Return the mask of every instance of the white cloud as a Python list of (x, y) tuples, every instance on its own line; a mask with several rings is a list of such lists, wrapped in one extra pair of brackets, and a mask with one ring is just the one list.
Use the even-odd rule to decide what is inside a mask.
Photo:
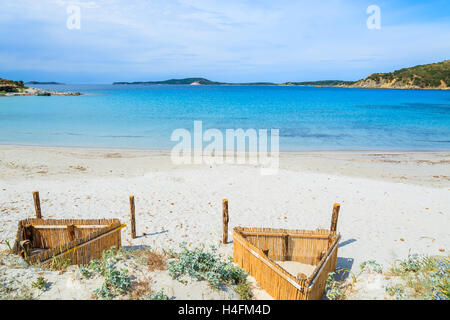
[[(31, 68), (46, 71), (78, 70), (82, 72), (104, 72), (151, 77), (158, 74), (206, 75), (219, 80), (220, 75), (232, 77), (233, 72), (244, 80), (256, 80), (266, 73), (272, 81), (295, 80), (305, 80), (303, 71), (309, 71), (309, 78), (315, 69), (320, 74), (334, 78), (364, 76), (368, 70), (379, 68), (390, 68), (401, 63), (441, 57), (450, 51), (450, 25), (446, 22), (435, 23), (431, 22), (409, 23), (383, 25), (381, 30), (366, 30), (366, 5), (346, 1), (332, 0), (319, 2), (303, 1), (268, 1), (156, 0), (123, 1), (119, 0), (74, 1), (51, 0), (19, 0), (5, 2), (0, 13), (0, 35), (4, 44), (0, 49), (1, 56), (0, 69), (9, 70)], [(67, 30), (66, 25), (67, 14), (65, 8), (69, 5), (81, 5), (81, 30)], [(382, 11), (382, 15), (397, 14)], [(298, 73), (300, 78), (291, 78)]]

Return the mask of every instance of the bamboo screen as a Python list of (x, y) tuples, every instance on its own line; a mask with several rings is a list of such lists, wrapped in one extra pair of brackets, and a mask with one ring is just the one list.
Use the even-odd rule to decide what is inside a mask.
[(103, 251), (115, 246), (118, 249), (121, 245), (121, 228), (125, 226), (121, 224), (118, 219), (92, 219), (88, 220), (74, 219), (34, 219), (26, 219), (19, 222), (17, 235), (13, 250), (17, 254), (22, 254), (29, 263), (40, 263), (44, 265), (51, 263), (53, 259), (69, 259), (70, 264), (87, 264), (90, 260), (100, 258)]
[[(340, 235), (330, 231), (318, 229), (314, 231), (261, 228), (248, 228), (236, 227), (233, 232), (234, 260), (238, 265), (252, 275), (262, 287), (275, 299), (288, 300), (320, 299), (324, 294), (327, 277), (329, 272), (336, 271), (337, 251)], [(295, 261), (316, 266), (313, 272), (308, 278), (293, 276), (274, 261)]]

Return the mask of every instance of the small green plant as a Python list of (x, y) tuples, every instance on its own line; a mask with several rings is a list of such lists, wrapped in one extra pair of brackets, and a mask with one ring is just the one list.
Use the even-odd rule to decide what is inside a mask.
[(327, 279), (325, 288), (326, 290), (326, 297), (330, 300), (341, 300), (345, 298), (345, 295), (341, 288), (341, 286), (338, 281), (337, 282), (334, 278), (336, 274), (335, 272), (330, 272)]
[(163, 253), (163, 255), (169, 258), (176, 258), (178, 257), (178, 253), (175, 250), (171, 249), (167, 249), (169, 250), (162, 249)]
[(234, 265), (230, 257), (228, 261), (224, 261), (222, 256), (217, 253), (217, 247), (211, 246), (209, 252), (205, 250), (203, 246), (191, 250), (186, 247), (186, 244), (181, 244), (181, 252), (174, 254), (177, 260), (169, 262), (168, 266), (169, 274), (175, 279), (182, 281), (181, 277), (185, 275), (192, 277), (198, 280), (204, 280), (208, 282), (210, 286), (216, 289), (223, 285), (239, 285), (245, 283), (248, 275), (240, 268)]
[(417, 254), (409, 254), (407, 259), (405, 261), (401, 261), (400, 264), (401, 268), (405, 271), (417, 272), (421, 270), (423, 266), (422, 260), (420, 256)]
[(409, 254), (405, 260), (401, 261), (390, 270), (392, 274), (401, 278), (405, 284), (405, 288), (408, 288), (413, 297), (421, 299), (446, 300), (450, 299), (449, 292), (450, 270), (450, 261), (449, 257), (432, 257), (424, 255), (413, 254)]
[(438, 284), (434, 287), (433, 288), (433, 300), (450, 300), (450, 283), (448, 279), (449, 278), (445, 279), (441, 279)]
[(27, 286), (20, 286), (19, 288), (15, 287), (13, 288), (7, 285), (0, 285), (0, 296), (2, 300), (30, 300), (35, 298), (35, 295), (33, 291)]
[(436, 273), (434, 275), (435, 279), (434, 280), (434, 284), (432, 287), (432, 300), (450, 300), (450, 258), (446, 257), (448, 258), (438, 259), (436, 263), (437, 267)]
[(405, 292), (405, 288), (404, 286), (400, 284), (396, 284), (395, 286), (387, 286), (386, 289), (385, 289), (388, 294), (395, 297), (395, 299), (400, 300), (405, 298), (406, 297)]
[(237, 286), (235, 290), (240, 296), (240, 299), (243, 300), (252, 300), (254, 296), (250, 286), (250, 284), (246, 279), (245, 281), (241, 281)]
[(49, 283), (44, 277), (40, 276), (41, 277), (38, 277), (36, 281), (32, 282), (32, 287), (44, 291), (49, 287)]
[(119, 255), (122, 254), (122, 250), (117, 250), (114, 246), (107, 250), (103, 251), (102, 256), (100, 259), (95, 259), (90, 261), (89, 265), (86, 266), (87, 268), (92, 270), (95, 272), (102, 274), (104, 273), (106, 268), (109, 264), (114, 263), (119, 259)]
[(88, 268), (84, 267), (81, 267), (79, 271), (82, 277), (86, 279), (89, 279), (91, 277), (91, 273)]
[(102, 260), (104, 260), (104, 261), (109, 259), (113, 259), (118, 257), (119, 253), (121, 253), (121, 251), (115, 248), (117, 247), (113, 246), (110, 249), (106, 250), (103, 251), (102, 256)]
[(71, 260), (69, 257), (65, 258), (61, 257), (57, 257), (53, 256), (51, 261), (49, 267), (51, 270), (60, 271), (65, 271), (70, 264), (71, 264)]
[(169, 297), (165, 294), (164, 289), (162, 289), (155, 294), (148, 294), (148, 299), (151, 300), (169, 300)]
[(108, 300), (113, 298), (119, 295), (127, 293), (131, 287), (131, 282), (126, 269), (118, 270), (113, 266), (109, 266), (106, 270), (104, 275), (105, 279), (100, 289), (96, 289), (93, 293), (97, 296)]
[(100, 260), (92, 260), (88, 267), (90, 269), (101, 274), (105, 278), (101, 288), (95, 290), (94, 292), (95, 296), (107, 299), (112, 299), (118, 295), (127, 293), (131, 288), (131, 281), (128, 275), (128, 270), (124, 269), (119, 270), (116, 268), (116, 264), (118, 257), (118, 251), (113, 247), (109, 250), (104, 251)]
[(365, 269), (369, 271), (369, 272), (382, 273), (382, 268), (380, 264), (379, 264), (374, 260), (371, 260), (360, 263), (360, 267), (361, 271), (365, 270)]
[(9, 253), (13, 253), (13, 249), (9, 241), (8, 240), (4, 240), (4, 242), (7, 246), (9, 251)]
[(100, 260), (96, 259), (93, 260), (92, 259), (87, 267), (87, 268), (99, 273), (103, 272), (102, 271), (102, 264)]

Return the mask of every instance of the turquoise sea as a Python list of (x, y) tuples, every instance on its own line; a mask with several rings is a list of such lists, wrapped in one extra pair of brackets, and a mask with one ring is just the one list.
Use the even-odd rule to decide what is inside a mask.
[(40, 85), (41, 88), (83, 92), (84, 96), (18, 97), (0, 97), (0, 144), (96, 147), (138, 148), (149, 149), (169, 149), (175, 145), (170, 139), (173, 130), (179, 128), (193, 129), (193, 120), (202, 120), (204, 130), (209, 128), (226, 129), (280, 129), (280, 150), (450, 150), (450, 91), (328, 88), (265, 86), (228, 86), (124, 85)]

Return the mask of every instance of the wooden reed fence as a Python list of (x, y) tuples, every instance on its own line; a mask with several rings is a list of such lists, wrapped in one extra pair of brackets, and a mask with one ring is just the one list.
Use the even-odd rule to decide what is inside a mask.
[(104, 250), (110, 249), (112, 247), (121, 248), (121, 230), (125, 225), (121, 223), (118, 219), (91, 219), (87, 220), (75, 219), (48, 219), (28, 218), (19, 222), (17, 235), (13, 250), (17, 254), (21, 254), (30, 263), (39, 263), (42, 265), (50, 265), (54, 259), (68, 260), (71, 264), (87, 264), (90, 260), (100, 258)]
[[(333, 231), (320, 229), (314, 231), (302, 230), (294, 230), (263, 228), (250, 228), (236, 227), (233, 231), (233, 253), (234, 261), (256, 279), (259, 284), (275, 299), (288, 300), (303, 300), (320, 299), (324, 294), (327, 277), (329, 272), (336, 271), (338, 244), (341, 236)], [(294, 261), (315, 266), (314, 272), (307, 277), (292, 275), (275, 261)]]

